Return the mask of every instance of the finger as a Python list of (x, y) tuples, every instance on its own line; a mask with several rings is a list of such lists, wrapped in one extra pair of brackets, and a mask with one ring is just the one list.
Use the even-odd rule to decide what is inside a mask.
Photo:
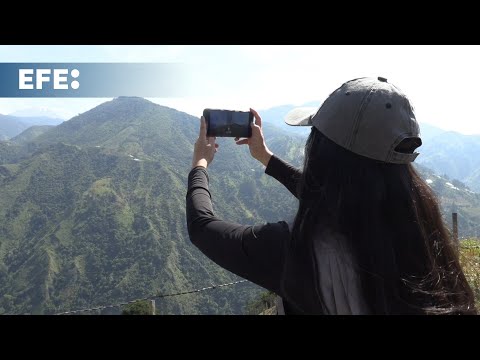
[(260, 126), (253, 124), (252, 125), (252, 136), (255, 135), (253, 136), (258, 136), (262, 137), (262, 131)]
[(239, 137), (235, 137), (234, 140), (235, 142), (239, 140), (240, 138)]
[(207, 140), (208, 144), (212, 145), (213, 147), (215, 144), (215, 142), (216, 138), (214, 137), (208, 137)]
[(255, 119), (255, 124), (260, 127), (262, 126), (262, 120), (260, 116), (257, 111), (253, 110), (255, 109), (250, 108), (250, 110), (253, 114)]
[(219, 144), (215, 143), (215, 148), (218, 149), (219, 148)]
[(235, 142), (237, 143), (235, 144), (239, 145), (248, 144), (248, 140), (250, 139), (243, 139)]
[(205, 138), (206, 136), (206, 122), (204, 117), (202, 116), (200, 120), (200, 129), (199, 138)]

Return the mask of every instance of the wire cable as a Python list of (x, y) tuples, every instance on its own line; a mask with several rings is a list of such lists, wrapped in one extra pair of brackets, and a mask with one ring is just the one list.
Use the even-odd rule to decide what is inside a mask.
[(203, 288), (186, 291), (168, 294), (159, 294), (143, 298), (141, 298), (125, 302), (109, 305), (93, 307), (93, 308), (82, 309), (64, 312), (53, 314), (56, 315), (67, 315), (79, 313), (83, 312), (103, 310), (104, 309), (118, 307), (130, 304), (141, 301), (152, 300), (159, 298), (173, 297), (176, 296), (197, 293), (202, 292), (208, 290), (234, 285), (246, 282), (249, 280), (240, 280), (232, 282), (218, 285), (213, 285)]

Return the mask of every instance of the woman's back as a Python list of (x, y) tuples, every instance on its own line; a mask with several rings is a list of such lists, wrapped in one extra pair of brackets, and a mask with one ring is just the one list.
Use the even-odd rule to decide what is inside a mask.
[(313, 127), (306, 148), (307, 155), (299, 191), (300, 204), (293, 230), (292, 245), (289, 256), (294, 257), (299, 248), (314, 248), (315, 255), (318, 290), (324, 306), (331, 313), (350, 313), (399, 314), (452, 313), (473, 313), (473, 295), (460, 266), (456, 249), (442, 220), (437, 201), (429, 186), (419, 177), (412, 165), (383, 163), (357, 155), (335, 144)]
[(366, 315), (371, 314), (371, 310), (365, 300), (366, 298), (362, 288), (361, 275), (353, 253), (348, 244), (348, 240), (343, 235), (320, 226), (316, 231), (313, 239), (315, 258), (317, 266), (318, 280), (319, 286), (323, 295), (323, 304), (325, 308), (325, 313), (330, 314), (355, 315)]

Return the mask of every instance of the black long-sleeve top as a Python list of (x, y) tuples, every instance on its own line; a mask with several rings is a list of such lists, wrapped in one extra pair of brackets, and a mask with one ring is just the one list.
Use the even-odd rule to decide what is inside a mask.
[[(342, 234), (320, 225), (316, 227), (314, 236), (301, 246), (291, 246), (289, 226), (285, 221), (247, 226), (221, 220), (214, 215), (208, 185), (208, 174), (205, 168), (197, 167), (191, 170), (188, 180), (187, 205), (187, 220), (190, 239), (205, 255), (224, 268), (269, 290), (273, 291), (283, 299), (282, 303), (286, 314), (370, 314), (371, 310), (366, 302), (362, 291), (359, 271), (355, 263), (355, 258), (348, 249), (348, 242)], [(265, 172), (283, 184), (293, 195), (297, 196), (297, 186), (301, 177), (300, 171), (272, 155)]]
[[(259, 225), (242, 225), (232, 222), (224, 221), (214, 215), (209, 188), (208, 171), (202, 167), (195, 167), (190, 172), (188, 178), (188, 189), (186, 197), (186, 213), (189, 236), (193, 244), (197, 246), (206, 256), (222, 267), (238, 275), (280, 295), (281, 291), (281, 276), (284, 265), (284, 248), (290, 238), (289, 225), (284, 221)], [(293, 195), (297, 197), (297, 185), (301, 175), (300, 171), (273, 155), (266, 168), (265, 173), (273, 177), (283, 184)]]

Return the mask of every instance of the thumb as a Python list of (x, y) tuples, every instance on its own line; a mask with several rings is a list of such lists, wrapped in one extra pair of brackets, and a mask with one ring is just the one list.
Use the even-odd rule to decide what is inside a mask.
[(250, 111), (254, 116), (256, 125), (259, 125), (257, 126), (262, 127), (262, 120), (260, 116), (257, 111), (251, 108), (250, 107)]
[(203, 139), (206, 138), (206, 132), (207, 134), (206, 126), (206, 122), (204, 116), (202, 116), (200, 120), (200, 127), (199, 138)]

